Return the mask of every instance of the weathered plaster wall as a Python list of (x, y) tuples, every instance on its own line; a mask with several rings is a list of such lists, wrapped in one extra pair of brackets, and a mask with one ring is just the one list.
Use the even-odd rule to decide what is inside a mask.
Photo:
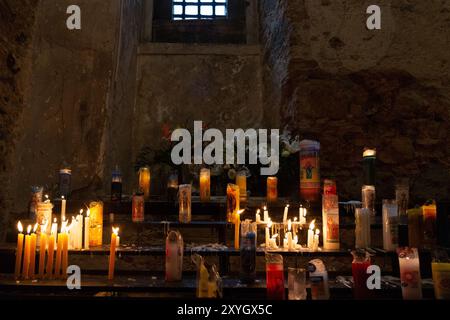
[(64, 162), (71, 166), (73, 173), (72, 184), (76, 197), (93, 196), (102, 189), (102, 182), (104, 171), (104, 163), (107, 153), (107, 133), (108, 110), (113, 74), (116, 62), (116, 46), (118, 25), (119, 1), (82, 0), (77, 2), (81, 9), (82, 30), (69, 31), (66, 26), (66, 9), (74, 1), (64, 0), (42, 0), (36, 12), (36, 27), (34, 35), (32, 58), (32, 71), (28, 84), (30, 88), (26, 107), (17, 128), (22, 134), (17, 144), (12, 172), (12, 196), (14, 203), (13, 211), (24, 211), (27, 207), (30, 186), (35, 184), (44, 185), (51, 191), (55, 189), (58, 179), (58, 171)]
[(96, 1), (79, 1), (82, 18), (82, 30), (70, 31), (66, 28), (66, 9), (70, 1), (43, 0), (36, 11), (37, 21), (32, 53), (32, 72), (28, 80), (29, 98), (24, 115), (16, 127), (21, 134), (14, 156), (15, 165), (10, 174), (14, 177), (9, 195), (12, 200), (11, 209), (14, 215), (27, 210), (30, 185), (44, 185), (52, 194), (57, 196), (58, 170), (65, 163), (72, 168), (72, 198), (87, 200), (109, 193), (111, 169), (118, 164), (124, 174), (124, 192), (131, 194), (137, 185), (134, 167), (139, 152), (146, 146), (157, 146), (161, 139), (161, 129), (164, 123), (171, 127), (192, 125), (194, 120), (204, 120), (208, 126), (219, 128), (262, 126), (261, 80), (259, 46), (205, 46), (169, 44), (139, 44), (144, 2), (132, 0)]
[[(449, 190), (450, 147), (449, 143), (450, 75), (449, 50), (450, 2), (437, 0), (424, 2), (419, 0), (401, 1), (376, 1), (382, 7), (382, 30), (370, 31), (366, 29), (366, 9), (373, 1), (346, 0), (336, 1), (296, 0), (292, 1), (281, 1), (273, 21), (262, 28), (268, 39), (277, 38), (278, 26), (288, 24), (292, 30), (288, 37), (279, 42), (273, 41), (267, 51), (284, 52), (280, 57), (283, 62), (267, 60), (274, 70), (280, 65), (288, 64), (287, 80), (282, 83), (281, 90), (283, 98), (280, 105), (282, 124), (299, 133), (302, 138), (314, 138), (322, 142), (321, 166), (323, 176), (332, 175), (337, 178), (339, 191), (344, 198), (359, 198), (361, 183), (361, 154), (364, 146), (373, 146), (378, 148), (378, 198), (393, 197), (394, 177), (411, 177), (412, 193), (414, 198), (420, 201), (427, 198), (448, 198)], [(274, 11), (261, 13), (270, 18)]]
[(136, 102), (133, 125), (134, 159), (145, 148), (159, 149), (162, 141), (162, 129), (166, 124), (172, 130), (178, 127), (187, 128), (193, 128), (193, 120), (202, 120), (207, 127), (220, 129), (223, 133), (226, 128), (236, 128), (263, 127), (263, 118), (260, 58), (258, 45), (248, 47), (229, 45), (151, 44), (142, 47), (138, 60), (137, 89)]
[(0, 189), (0, 241), (3, 237), (5, 229), (1, 227), (9, 221), (9, 214), (8, 209), (12, 203), (10, 195), (10, 186), (14, 177), (10, 174), (16, 164), (12, 159), (12, 154), (18, 139), (22, 133), (16, 126), (25, 106), (24, 99), (28, 90), (27, 81), (30, 75), (31, 63), (29, 47), (31, 43), (35, 16), (34, 11), (39, 1), (19, 0), (0, 0), (0, 179), (2, 183)]

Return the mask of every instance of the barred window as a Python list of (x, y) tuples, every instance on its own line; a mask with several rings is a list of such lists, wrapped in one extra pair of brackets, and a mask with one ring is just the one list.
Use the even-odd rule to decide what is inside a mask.
[(226, 19), (228, 15), (228, 5), (227, 0), (172, 0), (172, 20), (197, 20), (201, 19), (205, 20), (222, 19)]

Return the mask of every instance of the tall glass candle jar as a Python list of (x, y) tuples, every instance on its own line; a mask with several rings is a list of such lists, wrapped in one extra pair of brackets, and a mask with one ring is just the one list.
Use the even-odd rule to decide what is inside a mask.
[(306, 269), (300, 268), (288, 268), (288, 300), (307, 300), (306, 281)]
[(422, 299), (422, 290), (420, 270), (420, 264), (418, 250), (415, 248), (403, 248), (398, 251), (401, 284), (402, 290), (403, 300), (418, 300)]
[(145, 200), (148, 200), (150, 195), (150, 181), (151, 177), (150, 170), (148, 167), (143, 167), (139, 169), (139, 191), (143, 193), (144, 195)]
[(336, 181), (334, 180), (328, 179), (324, 179), (324, 187), (323, 194), (326, 195), (337, 195)]
[(145, 218), (145, 203), (144, 194), (142, 193), (138, 193), (132, 196), (132, 221), (136, 223), (139, 222), (144, 222)]
[(318, 259), (312, 259), (308, 264), (309, 277), (311, 285), (311, 295), (313, 300), (328, 300), (330, 297), (328, 281), (328, 273), (326, 269), (325, 265), (322, 260)]
[(211, 174), (210, 169), (204, 168), (203, 167), (200, 171), (200, 200), (203, 202), (209, 202), (210, 200), (210, 194)]
[(172, 173), (168, 176), (167, 183), (167, 198), (169, 202), (175, 202), (177, 198), (178, 188), (178, 177), (177, 173)]
[(239, 188), (240, 200), (242, 201), (246, 201), (247, 199), (247, 177), (246, 173), (247, 172), (241, 171), (237, 173), (236, 178), (236, 186), (237, 184)]
[(423, 221), (422, 208), (415, 208), (407, 210), (408, 218), (408, 241), (410, 247), (421, 248), (423, 243), (423, 237), (424, 233), (423, 228)]
[(365, 185), (363, 186), (362, 187), (362, 208), (367, 209), (369, 209), (371, 213), (371, 223), (374, 223), (376, 214), (375, 207), (375, 201), (376, 195), (375, 190), (375, 186), (371, 185)]
[(184, 246), (183, 239), (181, 235), (178, 231), (170, 231), (166, 238), (166, 250), (165, 269), (166, 271), (165, 276), (165, 280), (169, 282), (182, 280), (183, 259), (184, 251)]
[(407, 213), (409, 198), (409, 185), (407, 180), (404, 179), (398, 183), (397, 183), (395, 192), (396, 196), (396, 201), (398, 208), (399, 221), (398, 228), (398, 240), (399, 246), (404, 247), (408, 246), (408, 217)]
[(30, 219), (35, 220), (37, 215), (37, 207), (38, 203), (42, 202), (43, 198), (43, 187), (41, 186), (32, 186), (31, 189), (31, 197), (29, 205), (29, 214)]
[(353, 290), (355, 299), (369, 299), (371, 295), (369, 290), (367, 286), (367, 282), (369, 275), (367, 272), (368, 267), (371, 265), (370, 256), (365, 250), (357, 250), (352, 252), (353, 257), (352, 268), (352, 274), (353, 278), (354, 286)]
[(71, 169), (67, 168), (64, 168), (59, 170), (59, 188), (60, 196), (63, 196), (67, 199), (69, 197), (71, 190)]
[(324, 194), (322, 200), (322, 210), (323, 232), (323, 241), (324, 249), (331, 250), (338, 250), (340, 246), (339, 231), (339, 209), (338, 196), (334, 194)]
[(432, 203), (422, 206), (423, 221), (424, 237), (424, 246), (427, 248), (431, 248), (436, 245), (437, 239), (437, 231), (436, 222), (437, 216), (436, 205), (433, 201)]
[(383, 246), (384, 250), (389, 251), (396, 251), (398, 244), (398, 215), (397, 204), (395, 200), (383, 200), (383, 210), (382, 214), (383, 224)]
[(316, 141), (308, 140), (304, 140), (300, 142), (300, 196), (302, 200), (308, 201), (315, 202), (319, 201), (320, 195), (320, 160), (319, 156), (320, 150), (320, 143)]
[(178, 196), (179, 200), (179, 222), (184, 223), (190, 223), (191, 221), (191, 196), (192, 198), (191, 189), (191, 185), (189, 184), (184, 184), (179, 186), (179, 192)]
[(278, 186), (278, 181), (277, 177), (268, 177), (267, 180), (267, 202), (271, 203), (272, 202), (276, 202), (278, 197), (278, 191), (277, 184)]
[(102, 246), (103, 228), (103, 202), (99, 201), (97, 202), (91, 202), (89, 205), (90, 216), (89, 219), (90, 223), (89, 234), (89, 246)]
[(376, 149), (370, 148), (365, 148), (363, 152), (363, 183), (366, 185), (375, 185), (375, 178), (376, 170), (375, 172), (376, 154)]
[(432, 262), (432, 275), (434, 286), (435, 298), (439, 300), (450, 300), (450, 262), (448, 259), (445, 261), (436, 261), (438, 260)]
[(122, 175), (120, 169), (116, 166), (112, 173), (111, 188), (111, 201), (114, 202), (120, 202), (122, 197)]
[(252, 223), (248, 220), (241, 222), (241, 234), (240, 253), (240, 257), (241, 267), (240, 274), (241, 282), (247, 284), (254, 283), (256, 276), (256, 245), (257, 241), (256, 237), (257, 233), (257, 227), (256, 223)]
[(237, 185), (233, 184), (228, 184), (227, 187), (227, 222), (234, 223), (236, 218), (237, 213), (240, 209), (240, 197), (239, 188)]
[(37, 203), (36, 208), (36, 223), (40, 225), (47, 223), (47, 234), (50, 229), (52, 221), (53, 221), (52, 217), (52, 213), (53, 205), (49, 200), (46, 201)]
[(356, 208), (355, 211), (355, 248), (369, 248), (371, 243), (371, 239), (370, 216), (370, 209)]
[(281, 255), (268, 253), (266, 252), (266, 276), (267, 298), (269, 300), (284, 300), (285, 298), (284, 271), (283, 258)]

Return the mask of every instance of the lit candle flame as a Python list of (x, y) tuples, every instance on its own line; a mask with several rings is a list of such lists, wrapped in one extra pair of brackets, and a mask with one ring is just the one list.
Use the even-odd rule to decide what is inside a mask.
[(30, 234), (32, 226), (30, 225), (28, 225), (27, 230), (27, 234)]
[(320, 234), (320, 230), (318, 229), (316, 229), (315, 234), (318, 235)]
[(87, 209), (86, 216), (89, 217), (90, 215), (90, 209)]
[(313, 220), (310, 224), (309, 228), (310, 230), (314, 230), (315, 226), (315, 220)]
[(265, 207), (264, 205), (264, 211), (268, 210), (267, 209), (266, 205)]
[(54, 218), (54, 221), (52, 222), (57, 223), (57, 218)]
[(257, 212), (255, 213), (260, 214), (260, 209), (257, 209)]
[(33, 233), (36, 233), (37, 229), (39, 225), (40, 224), (36, 223), (33, 228)]
[(376, 149), (366, 148), (365, 148), (363, 153), (363, 157), (371, 157), (376, 156)]
[(17, 230), (18, 228), (19, 233), (23, 233), (23, 227), (20, 221), (19, 221), (17, 225)]
[(294, 217), (294, 222), (296, 222), (298, 220), (297, 217)]
[(119, 227), (115, 228), (116, 227), (112, 227), (112, 229), (113, 233), (117, 236), (119, 231)]
[(244, 212), (245, 212), (245, 209), (242, 209), (238, 211), (237, 214), (240, 215)]
[(63, 201), (65, 198), (64, 196), (61, 197)]
[(79, 213), (81, 216), (84, 210), (82, 209), (80, 209)]

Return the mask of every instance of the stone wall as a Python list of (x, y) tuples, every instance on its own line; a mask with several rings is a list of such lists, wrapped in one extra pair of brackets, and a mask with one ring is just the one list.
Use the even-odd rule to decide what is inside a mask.
[[(262, 29), (267, 39), (279, 39), (271, 42), (265, 52), (284, 52), (276, 56), (282, 61), (272, 61), (270, 54), (265, 61), (275, 70), (287, 64), (287, 79), (281, 82), (282, 86), (272, 85), (273, 91), (281, 90), (280, 113), (282, 125), (286, 126), (303, 138), (317, 139), (322, 143), (321, 163), (323, 176), (333, 176), (337, 179), (339, 192), (343, 198), (359, 199), (362, 180), (361, 156), (364, 146), (375, 146), (378, 151), (378, 180), (377, 191), (379, 198), (394, 197), (394, 181), (396, 177), (410, 177), (413, 200), (420, 202), (428, 198), (448, 199), (450, 169), (449, 117), (450, 103), (449, 54), (450, 44), (447, 31), (450, 25), (450, 4), (445, 1), (376, 1), (382, 7), (382, 30), (370, 31), (366, 29), (366, 8), (374, 1), (345, 0), (337, 1), (296, 0), (282, 2), (275, 12), (271, 1), (265, 1), (263, 16), (270, 17), (275, 14)], [(280, 27), (288, 24), (288, 38), (278, 37)], [(273, 81), (272, 76), (264, 82)]]
[[(178, 127), (192, 129), (195, 120), (202, 120), (205, 127), (216, 128), (224, 132), (226, 128), (255, 128), (264, 127), (263, 122), (262, 97), (259, 46), (223, 45), (167, 44), (153, 43), (141, 46), (138, 62), (136, 103), (133, 124), (133, 158), (136, 159), (147, 150), (160, 150), (164, 144), (163, 139), (164, 127), (172, 130)], [(154, 187), (157, 193), (158, 176), (156, 174)]]
[[(12, 153), (22, 132), (15, 127), (20, 118), (25, 107), (25, 97), (28, 90), (27, 81), (30, 75), (30, 69), (31, 62), (29, 49), (32, 40), (35, 15), (34, 12), (38, 4), (38, 0), (0, 0), (0, 180), (3, 184), (0, 188), (0, 226), (8, 220), (8, 213), (7, 209), (11, 205), (10, 190), (10, 185), (14, 177), (10, 174), (16, 164), (12, 159)], [(0, 227), (0, 239), (2, 239), (5, 229)]]
[[(80, 1), (82, 30), (69, 31), (66, 27), (66, 9), (71, 1), (42, 0), (36, 10), (36, 25), (32, 50), (32, 69), (26, 85), (29, 90), (24, 115), (16, 125), (19, 137), (12, 156), (15, 164), (9, 173), (12, 178), (10, 190), (6, 192), (11, 201), (8, 211), (15, 217), (27, 210), (31, 185), (43, 185), (51, 196), (57, 196), (58, 171), (64, 164), (72, 168), (72, 199), (87, 200), (109, 194), (111, 170), (118, 164), (124, 174), (124, 193), (131, 194), (136, 188), (135, 164), (142, 150), (147, 147), (158, 148), (161, 141), (163, 127), (192, 126), (194, 120), (203, 120), (207, 126), (219, 128), (262, 127), (262, 97), (259, 46), (162, 44), (141, 42), (144, 2), (132, 0), (101, 1), (97, 0)], [(153, 181), (158, 181), (157, 173)]]
[(13, 201), (12, 212), (24, 212), (27, 207), (31, 185), (43, 185), (52, 196), (57, 196), (58, 170), (64, 165), (69, 165), (73, 171), (72, 184), (75, 197), (83, 198), (89, 195), (94, 198), (96, 193), (102, 193), (106, 159), (108, 155), (110, 106), (114, 101), (111, 97), (116, 66), (117, 36), (119, 27), (120, 1), (85, 0), (77, 2), (81, 9), (81, 30), (69, 31), (66, 26), (66, 8), (74, 2), (55, 0), (42, 0), (36, 11), (36, 25), (34, 36), (32, 55), (32, 71), (28, 83), (28, 100), (22, 117), (17, 126), (21, 134), (15, 151), (11, 197)]

